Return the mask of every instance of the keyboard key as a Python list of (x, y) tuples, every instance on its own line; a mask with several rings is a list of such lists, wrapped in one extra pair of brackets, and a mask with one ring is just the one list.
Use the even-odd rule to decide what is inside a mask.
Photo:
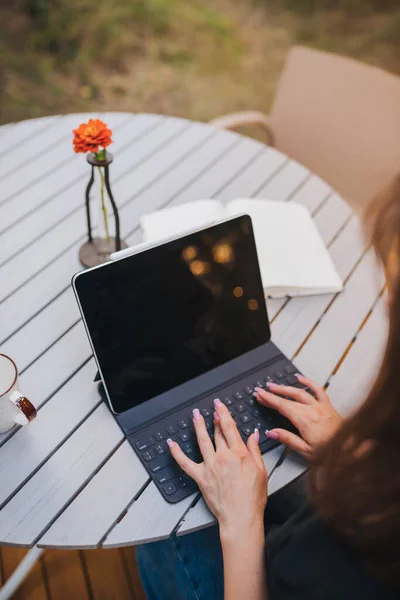
[(267, 384), (269, 382), (274, 382), (274, 377), (270, 375), (266, 375), (264, 378)]
[(170, 495), (176, 492), (177, 490), (176, 486), (171, 482), (163, 486), (164, 493), (169, 496)]
[(207, 430), (211, 430), (212, 428), (212, 420), (211, 418), (207, 418), (206, 420), (205, 418), (205, 422), (206, 428)]
[(254, 423), (255, 428), (257, 428), (259, 430), (265, 429), (266, 427), (265, 423), (259, 420)]
[(165, 438), (165, 434), (163, 432), (159, 431), (157, 431), (154, 436), (157, 441), (161, 441)]
[(254, 390), (252, 386), (246, 386), (244, 389), (245, 393), (251, 396), (252, 395)]
[(157, 456), (154, 460), (149, 463), (150, 470), (155, 473), (159, 471), (165, 467), (170, 464), (171, 458), (170, 459), (170, 454), (168, 454), (161, 456)]
[(172, 425), (170, 425), (166, 427), (166, 432), (167, 430), (168, 434), (173, 435), (177, 432), (177, 430), (175, 426), (171, 424)]
[(233, 409), (229, 409), (229, 412), (232, 418), (234, 418), (236, 414), (236, 413)]
[(190, 435), (186, 432), (182, 432), (179, 436), (180, 440), (184, 442), (186, 442), (190, 439)]
[(201, 408), (201, 412), (204, 417), (208, 417), (212, 415), (212, 411), (211, 410), (207, 408), (203, 408), (202, 410)]
[(259, 430), (259, 443), (261, 443), (268, 439), (265, 433), (266, 429), (264, 426), (263, 428)]
[(244, 404), (239, 403), (234, 407), (236, 408), (238, 412), (242, 412), (245, 411), (246, 407)]
[(247, 440), (248, 436), (240, 429), (239, 428), (239, 433), (244, 443), (247, 444)]
[(242, 431), (246, 436), (250, 436), (253, 432), (253, 428), (246, 425), (242, 427)]
[(292, 386), (297, 384), (298, 383), (298, 379), (294, 375), (290, 375), (286, 377), (286, 382), (287, 384)]
[(250, 406), (255, 406), (256, 404), (256, 402), (253, 397), (248, 397), (250, 398), (246, 398), (246, 403)]
[(154, 444), (154, 438), (150, 437), (146, 437), (142, 439), (141, 439), (136, 442), (136, 446), (140, 452), (150, 447)]
[(231, 397), (226, 397), (223, 399), (223, 403), (227, 406), (231, 406), (233, 403), (233, 401)]
[(255, 408), (251, 411), (253, 415), (257, 417), (260, 416), (261, 412), (259, 408)]
[(277, 379), (283, 379), (285, 376), (285, 372), (281, 370), (279, 370), (274, 373), (274, 374)]
[(154, 450), (147, 450), (143, 452), (142, 451), (142, 456), (145, 461), (151, 461), (154, 457), (155, 459), (155, 454)]
[(192, 487), (195, 488), (196, 486), (196, 484), (190, 479), (186, 476), (184, 475), (182, 475), (178, 477), (177, 481), (180, 488), (184, 488), (184, 489)]
[(163, 444), (158, 444), (155, 446), (155, 450), (158, 455), (161, 455), (166, 453), (168, 448), (166, 443), (161, 443)]
[(258, 379), (255, 383), (255, 387), (258, 387), (263, 388), (265, 385), (263, 381), (259, 380)]
[(244, 413), (242, 414), (241, 415), (241, 419), (243, 423), (249, 423), (247, 422), (251, 421), (251, 417), (248, 413)]
[(295, 373), (296, 369), (294, 366), (294, 365), (289, 364), (284, 367), (285, 372), (288, 374), (290, 374)]
[(240, 392), (239, 391), (235, 393), (234, 392), (234, 396), (237, 400), (241, 400), (244, 399), (244, 395)]
[(189, 426), (189, 422), (185, 419), (182, 419), (178, 421), (178, 424), (181, 429), (185, 429)]
[(193, 452), (193, 447), (191, 443), (187, 442), (187, 443), (182, 444), (181, 448), (185, 454), (192, 454)]
[(168, 467), (166, 467), (158, 472), (156, 475), (158, 482), (162, 484), (165, 483), (170, 480), (176, 476), (176, 470), (174, 470)]

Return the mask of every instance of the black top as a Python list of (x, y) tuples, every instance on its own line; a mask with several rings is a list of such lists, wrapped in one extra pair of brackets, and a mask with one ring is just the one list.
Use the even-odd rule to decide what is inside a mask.
[(283, 525), (274, 529), (267, 535), (266, 548), (268, 559), (268, 580), (271, 600), (394, 600), (399, 596), (388, 590), (364, 571), (350, 550), (328, 528), (317, 514), (311, 504), (308, 503)]

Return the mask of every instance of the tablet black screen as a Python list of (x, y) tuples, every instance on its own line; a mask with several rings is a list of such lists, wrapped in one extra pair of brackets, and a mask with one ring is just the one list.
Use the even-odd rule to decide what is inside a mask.
[(75, 281), (75, 287), (108, 392), (115, 411), (122, 412), (202, 374), (267, 342), (271, 338), (251, 222), (249, 216), (242, 216), (129, 257), (80, 274)]

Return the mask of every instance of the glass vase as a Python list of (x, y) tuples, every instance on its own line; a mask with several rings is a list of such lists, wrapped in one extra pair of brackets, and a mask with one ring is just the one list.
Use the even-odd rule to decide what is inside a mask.
[[(110, 254), (128, 246), (120, 237), (120, 224), (118, 210), (111, 190), (109, 174), (109, 166), (113, 160), (112, 153), (106, 152), (104, 160), (98, 160), (94, 153), (89, 153), (86, 158), (91, 167), (91, 176), (86, 189), (86, 215), (88, 234), (88, 241), (80, 248), (79, 257), (82, 266), (91, 267), (107, 262), (110, 258)], [(92, 208), (95, 204), (97, 208), (95, 212), (96, 217), (92, 221)], [(111, 235), (114, 230), (116, 235)]]

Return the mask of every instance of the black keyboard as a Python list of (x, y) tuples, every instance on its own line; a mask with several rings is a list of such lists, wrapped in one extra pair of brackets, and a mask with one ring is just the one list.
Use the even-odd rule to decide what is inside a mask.
[(189, 405), (128, 436), (129, 441), (165, 499), (171, 503), (177, 503), (199, 489), (196, 485), (178, 466), (171, 455), (166, 440), (170, 438), (178, 443), (187, 456), (196, 462), (201, 462), (202, 458), (198, 447), (193, 422), (192, 410), (197, 407), (203, 416), (212, 441), (213, 439), (213, 415), (214, 411), (213, 400), (218, 397), (228, 408), (244, 441), (253, 433), (256, 427), (260, 431), (260, 447), (262, 454), (280, 443), (265, 436), (265, 430), (280, 427), (294, 431), (294, 428), (289, 421), (277, 412), (259, 405), (252, 395), (255, 387), (266, 388), (267, 381), (298, 387), (304, 387), (298, 381), (294, 374), (297, 370), (288, 360), (283, 358), (272, 365), (260, 369), (244, 379), (226, 386), (219, 390), (214, 390), (211, 394), (198, 399)]

